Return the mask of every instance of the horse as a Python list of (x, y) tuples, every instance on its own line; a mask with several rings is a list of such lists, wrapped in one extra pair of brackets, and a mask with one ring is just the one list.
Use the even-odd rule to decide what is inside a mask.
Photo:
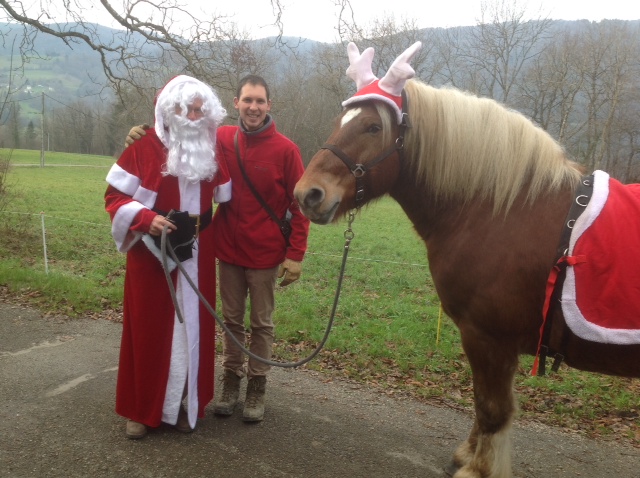
[[(558, 248), (571, 207), (585, 175), (581, 166), (571, 159), (560, 144), (530, 120), (498, 102), (450, 87), (435, 88), (410, 75), (401, 82), (403, 99), (400, 123), (396, 120), (398, 111), (382, 95), (364, 94), (353, 102), (345, 101), (326, 144), (312, 157), (293, 193), (304, 215), (317, 224), (328, 224), (387, 194), (397, 201), (424, 242), (432, 279), (443, 309), (459, 329), (462, 346), (472, 370), (475, 418), (469, 436), (455, 451), (446, 470), (456, 478), (501, 478), (511, 476), (511, 426), (516, 408), (513, 383), (520, 355), (539, 355), (546, 302), (551, 326), (546, 345), (571, 367), (598, 373), (629, 377), (640, 377), (640, 346), (633, 344), (612, 344), (586, 340), (571, 331), (554, 295), (549, 298), (547, 283), (558, 262)], [(352, 68), (360, 56), (350, 54)]]

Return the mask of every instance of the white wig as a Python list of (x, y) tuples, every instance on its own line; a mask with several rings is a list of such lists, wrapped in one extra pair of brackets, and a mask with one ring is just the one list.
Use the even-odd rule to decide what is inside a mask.
[(209, 130), (213, 145), (216, 140), (216, 130), (226, 116), (226, 111), (211, 87), (197, 79), (184, 75), (178, 75), (169, 81), (158, 94), (155, 109), (155, 126), (156, 134), (165, 146), (169, 146), (168, 132), (164, 127), (169, 114), (175, 114), (175, 106), (179, 105), (184, 115), (186, 115), (188, 105), (193, 103), (196, 97), (203, 100), (202, 110), (209, 126)]

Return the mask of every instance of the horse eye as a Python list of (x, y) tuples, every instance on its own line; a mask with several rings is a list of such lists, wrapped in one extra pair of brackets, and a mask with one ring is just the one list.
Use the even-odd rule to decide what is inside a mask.
[(373, 134), (380, 132), (382, 130), (381, 126), (376, 124), (372, 124), (367, 128), (367, 132)]

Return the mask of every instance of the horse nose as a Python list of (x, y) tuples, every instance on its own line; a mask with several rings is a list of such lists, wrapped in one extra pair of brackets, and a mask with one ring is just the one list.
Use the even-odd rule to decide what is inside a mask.
[(322, 188), (314, 187), (304, 193), (302, 203), (303, 207), (307, 209), (313, 209), (323, 201), (325, 197), (325, 192)]

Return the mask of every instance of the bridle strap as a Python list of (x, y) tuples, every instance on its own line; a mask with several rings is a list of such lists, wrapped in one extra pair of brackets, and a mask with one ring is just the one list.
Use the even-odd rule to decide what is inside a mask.
[(404, 88), (401, 93), (402, 99), (402, 120), (400, 124), (400, 131), (393, 146), (384, 151), (367, 164), (356, 163), (350, 158), (336, 145), (326, 143), (319, 149), (325, 149), (329, 150), (337, 156), (342, 161), (355, 177), (356, 183), (356, 189), (355, 202), (356, 208), (360, 208), (365, 198), (364, 187), (364, 182), (363, 178), (366, 172), (396, 152), (398, 153), (400, 161), (403, 159), (404, 139), (404, 134), (407, 128), (411, 127), (408, 115), (408, 99)]
[(328, 144), (324, 144), (320, 149), (327, 149), (331, 151), (342, 160), (356, 178), (362, 176), (369, 170), (395, 152), (400, 150), (403, 148), (395, 145), (385, 151), (379, 155), (373, 160), (365, 165), (360, 163), (356, 164), (340, 149), (336, 145)]
[(327, 149), (334, 153), (337, 157), (341, 159), (354, 176), (356, 183), (356, 194), (355, 196), (356, 208), (359, 208), (362, 204), (364, 200), (364, 182), (363, 178), (366, 172), (395, 152), (402, 150), (395, 145), (376, 157), (373, 161), (365, 165), (359, 163), (357, 164), (353, 161), (339, 148), (335, 145), (329, 144), (324, 144), (320, 149)]

